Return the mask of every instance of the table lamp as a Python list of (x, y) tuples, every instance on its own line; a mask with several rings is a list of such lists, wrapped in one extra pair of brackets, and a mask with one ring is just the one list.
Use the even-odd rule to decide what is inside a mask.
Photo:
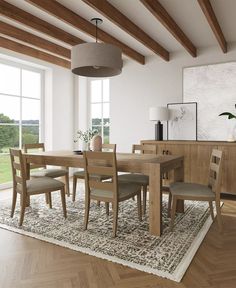
[(167, 121), (169, 118), (169, 112), (168, 108), (164, 107), (152, 107), (150, 108), (149, 109), (149, 120), (152, 121), (157, 121), (157, 123), (155, 125), (155, 140), (163, 141), (163, 123), (162, 125), (161, 121)]

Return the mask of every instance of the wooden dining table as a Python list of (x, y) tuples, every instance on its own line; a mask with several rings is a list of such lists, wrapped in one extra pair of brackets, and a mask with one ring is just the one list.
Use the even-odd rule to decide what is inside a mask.
[[(173, 170), (173, 181), (184, 181), (184, 156), (145, 154), (119, 153), (116, 153), (117, 161), (117, 171), (122, 172), (141, 173), (149, 176), (149, 230), (150, 234), (160, 236), (162, 232), (162, 176), (167, 172)], [(23, 154), (25, 161), (28, 178), (30, 174), (30, 164), (49, 165), (68, 167), (84, 168), (84, 163), (83, 156), (75, 154), (73, 151), (49, 151), (45, 152), (38, 152)], [(178, 205), (179, 211), (183, 211), (183, 202)]]

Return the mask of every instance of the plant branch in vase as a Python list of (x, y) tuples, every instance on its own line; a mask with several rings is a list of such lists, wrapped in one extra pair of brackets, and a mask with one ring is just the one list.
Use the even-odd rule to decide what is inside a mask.
[(90, 142), (94, 135), (98, 134), (98, 131), (96, 130), (89, 129), (83, 132), (82, 130), (78, 130), (76, 133), (76, 136), (74, 140), (74, 143), (76, 143), (80, 140), (82, 140), (83, 144), (83, 151), (86, 150), (90, 150)]
[[(236, 115), (235, 115), (230, 112), (224, 112), (218, 115), (221, 116), (228, 116), (228, 119), (236, 119)], [(231, 131), (229, 136), (228, 139), (229, 142), (234, 142), (235, 140), (234, 132), (235, 128), (235, 123), (233, 129), (230, 129), (233, 131)], [(236, 109), (236, 105), (235, 103), (235, 107)]]

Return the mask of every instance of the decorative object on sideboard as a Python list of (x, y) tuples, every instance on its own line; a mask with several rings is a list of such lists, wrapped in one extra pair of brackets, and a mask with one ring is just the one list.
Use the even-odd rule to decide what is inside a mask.
[(92, 151), (102, 151), (102, 137), (99, 135), (97, 134), (93, 136), (90, 142), (90, 147)]
[[(236, 126), (235, 118), (236, 120), (236, 115), (233, 114), (229, 112), (224, 112), (218, 115), (221, 116), (228, 116), (228, 120), (229, 119), (233, 120), (231, 122), (233, 121), (234, 122), (229, 124), (231, 124), (231, 126), (229, 130), (228, 139), (227, 141), (230, 142), (234, 142), (235, 140), (236, 134), (235, 136)], [(235, 105), (235, 110), (236, 108), (236, 103)]]
[(161, 121), (168, 121), (169, 117), (169, 112), (167, 108), (165, 107), (150, 107), (149, 110), (149, 120), (152, 121), (157, 121), (157, 123), (155, 125), (155, 140), (163, 141), (163, 123), (162, 125)]
[(96, 130), (89, 129), (83, 132), (82, 130), (78, 130), (76, 134), (76, 136), (74, 140), (74, 143), (76, 143), (80, 140), (82, 140), (82, 149), (83, 151), (87, 151), (90, 150), (90, 142), (93, 137), (93, 136), (98, 134), (98, 131)]
[(170, 112), (170, 120), (168, 121), (167, 128), (167, 139), (170, 140), (197, 140), (197, 103), (195, 102), (189, 102), (187, 103), (171, 103), (167, 104), (167, 106)]
[(122, 71), (123, 62), (122, 61), (122, 52), (120, 48), (111, 44), (105, 43), (98, 43), (98, 25), (102, 23), (102, 19), (98, 18), (92, 18), (91, 20), (96, 26), (96, 42), (90, 43), (83, 43), (72, 47), (71, 59), (71, 63), (72, 73), (82, 76), (93, 77), (109, 77), (119, 75)]

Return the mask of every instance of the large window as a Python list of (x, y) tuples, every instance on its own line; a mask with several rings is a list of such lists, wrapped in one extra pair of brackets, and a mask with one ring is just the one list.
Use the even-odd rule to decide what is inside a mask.
[(28, 67), (11, 64), (3, 62), (0, 62), (0, 188), (2, 183), (10, 182), (12, 178), (11, 172), (9, 152), (9, 147), (22, 148), (25, 143), (35, 143), (39, 142), (40, 135), (41, 113), (42, 74), (41, 70), (32, 69)]
[(109, 79), (105, 79), (103, 80), (91, 80), (90, 83), (90, 125), (92, 129), (96, 129), (103, 139), (103, 143), (109, 143), (110, 127), (110, 106), (109, 83)]

